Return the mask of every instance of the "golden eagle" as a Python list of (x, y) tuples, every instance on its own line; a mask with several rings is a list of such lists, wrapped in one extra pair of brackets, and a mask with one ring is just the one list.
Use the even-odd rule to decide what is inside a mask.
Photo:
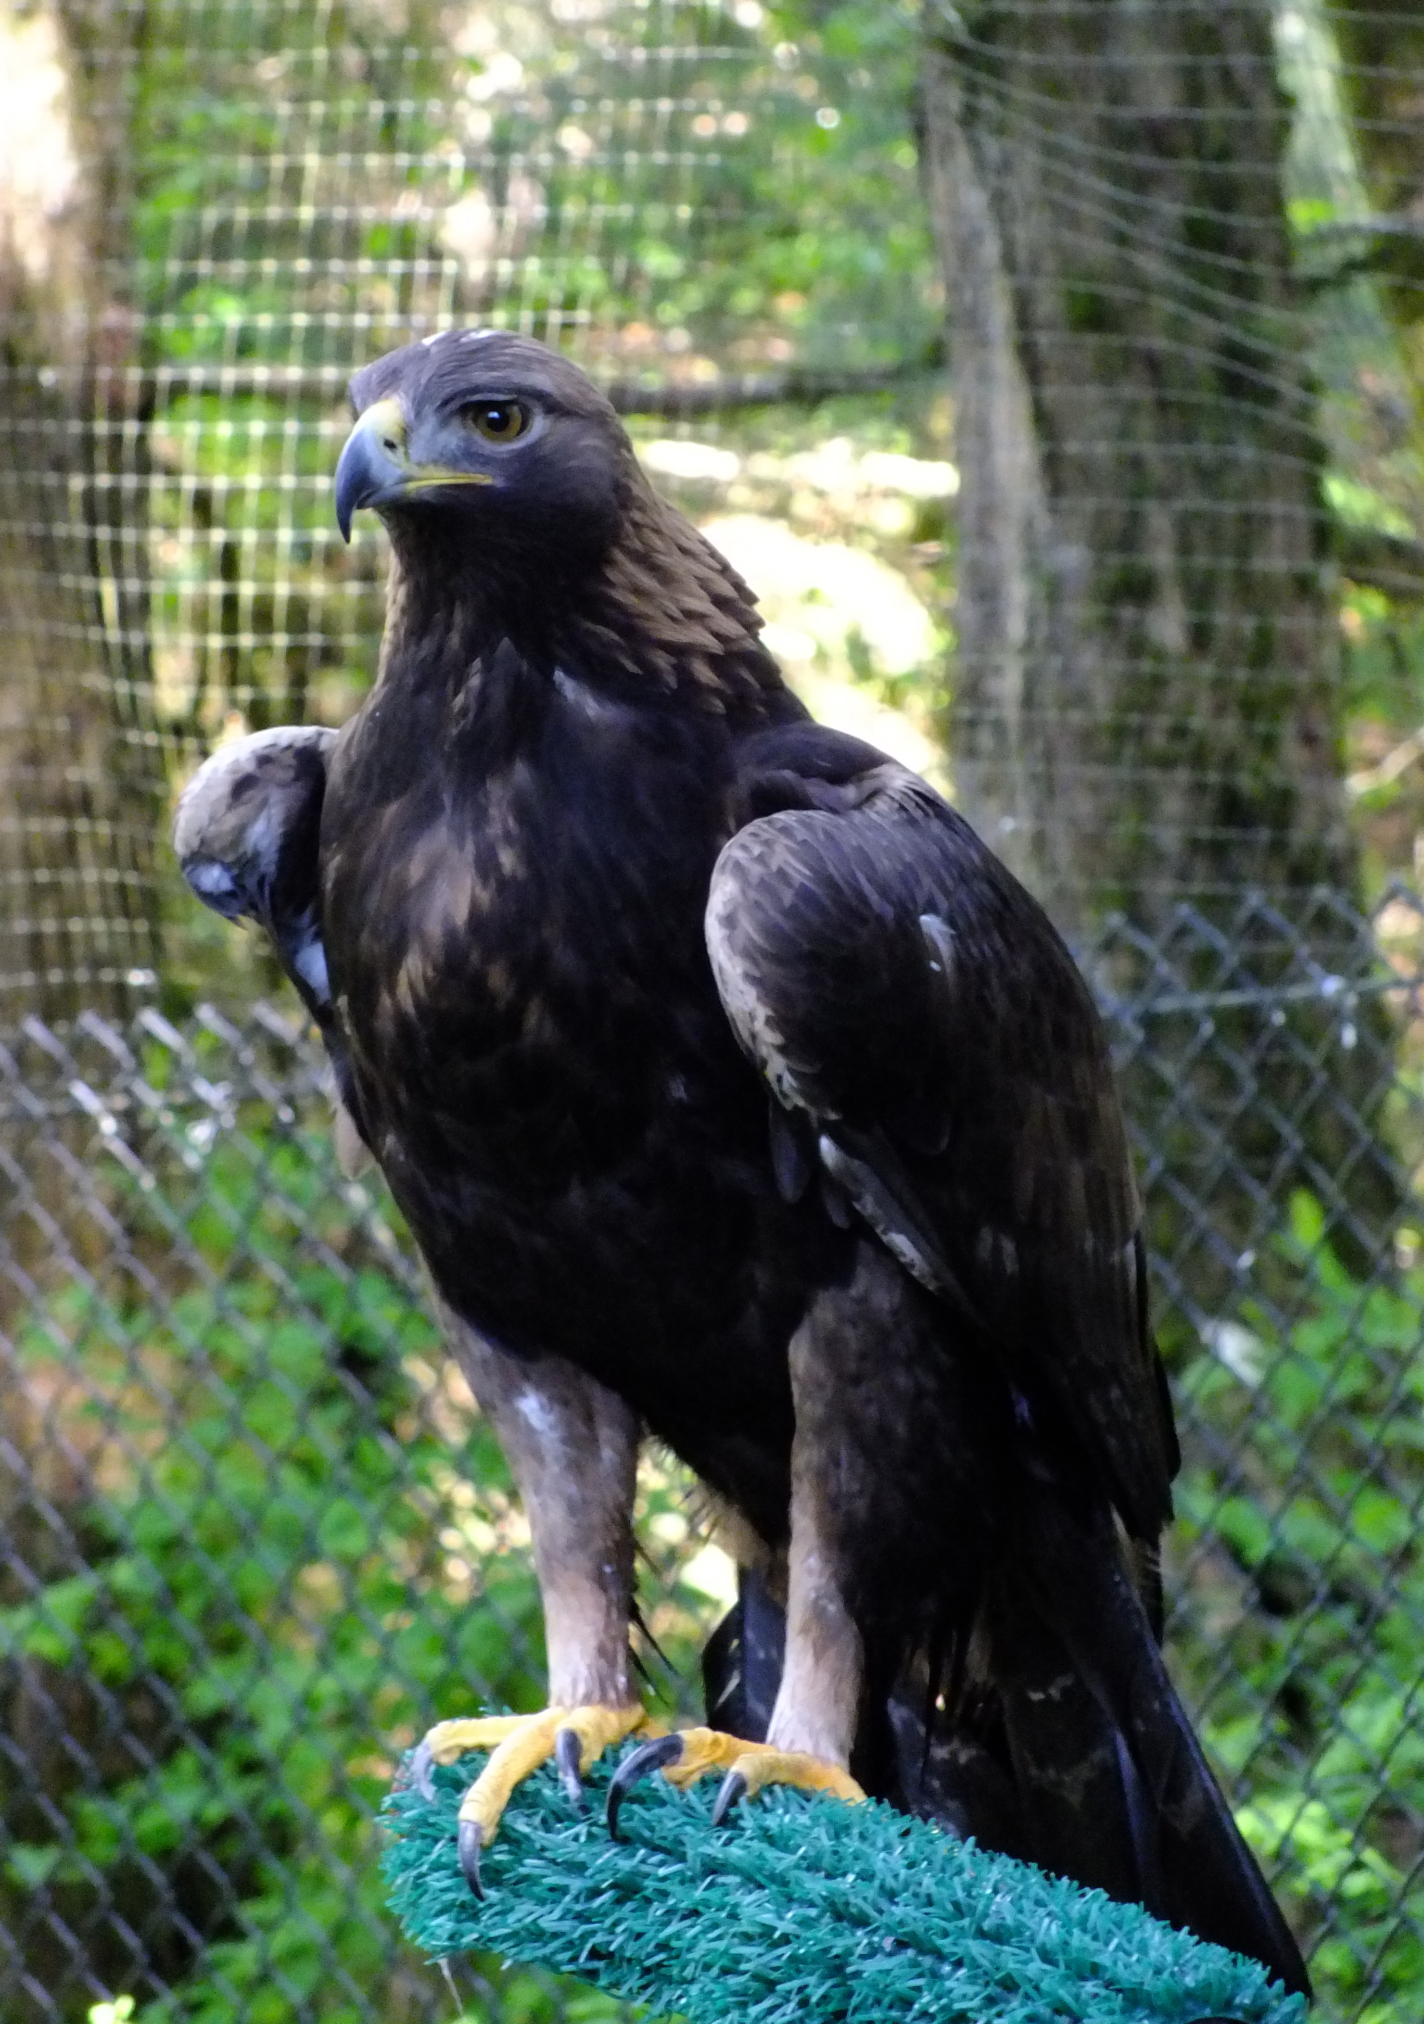
[(528, 1510), (547, 1627), (550, 1708), (540, 1716), (440, 1723), (422, 1745), (422, 1764), (494, 1748), (462, 1808), (461, 1855), (471, 1882), (514, 1783), (552, 1755), (570, 1787), (604, 1747), (647, 1727), (630, 1662), (635, 1454), (644, 1431), (666, 1443), (708, 1486), (744, 1573), (742, 1604), (708, 1651), (714, 1727), (648, 1738), (614, 1774), (611, 1819), (639, 1775), (724, 1773), (720, 1810), (769, 1781), (883, 1796), (1257, 1956), (1293, 1989), (1307, 1986), (1300, 1955), (1216, 1788), (1158, 1654), (1157, 1550), (1178, 1458), (1165, 1380), (1151, 1333), (1138, 1201), (1101, 1020), (1064, 944), (1034, 901), (936, 792), (872, 748), (810, 722), (762, 642), (752, 594), (724, 558), (650, 488), (611, 405), (571, 363), (518, 335), (466, 330), (405, 346), (355, 376), (356, 425), (336, 470), (337, 521), (374, 507), (392, 540), (388, 617), (376, 686), (344, 729), (266, 732), (214, 756), (182, 798), (176, 840), (200, 899), (263, 922), (328, 1041), (346, 1113), (378, 1162), (429, 1266), (451, 1344), (504, 1445)]

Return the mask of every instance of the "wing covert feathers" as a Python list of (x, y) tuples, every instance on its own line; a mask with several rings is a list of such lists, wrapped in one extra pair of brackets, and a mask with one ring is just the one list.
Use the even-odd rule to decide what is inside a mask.
[[(781, 1106), (808, 1122), (824, 1168), (907, 1270), (938, 1294), (1004, 1363), (1027, 1412), (1062, 1418), (1093, 1457), (1131, 1535), (1153, 1541), (1168, 1516), (1176, 1453), (1147, 1321), (1139, 1207), (1106, 1039), (1086, 985), (1046, 915), (952, 810), (911, 773), (878, 761), (847, 780), (804, 782), (799, 805), (772, 807), (745, 824), (724, 847), (713, 873), (705, 922), (709, 954), (728, 1020)], [(747, 795), (753, 807), (772, 800), (764, 774)]]

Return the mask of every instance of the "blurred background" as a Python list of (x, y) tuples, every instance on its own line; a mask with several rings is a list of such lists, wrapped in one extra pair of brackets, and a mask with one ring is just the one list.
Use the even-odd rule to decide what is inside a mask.
[[(1286, 0), (265, 0), (0, 0), (0, 2018), (11, 2024), (321, 2024), (612, 2019), (607, 2000), (478, 1958), (437, 1971), (403, 1950), (382, 1907), (376, 1812), (400, 1752), (439, 1714), (542, 1703), (541, 1635), (524, 1525), (495, 1445), (439, 1348), (404, 1232), (379, 1184), (344, 1180), (333, 1161), (318, 1049), (260, 947), (190, 902), (165, 845), (173, 792), (217, 741), (269, 723), (343, 720), (372, 678), (385, 560), (374, 524), (342, 547), (329, 500), (350, 371), (387, 348), (450, 323), (497, 323), (563, 347), (611, 390), (656, 481), (753, 580), (776, 652), (816, 713), (884, 745), (949, 790), (1069, 934), (1111, 1024), (1151, 1219), (1158, 1311), (1187, 1450), (1168, 1562), (1170, 1660), (1248, 1835), (1311, 1955), (1322, 2020), (1374, 2024), (1424, 2015), (1424, 1090), (1424, 21), (1416, 6)], [(697, 1648), (733, 1589), (679, 1472), (655, 1452), (644, 1462), (641, 1589), (649, 1695), (693, 1706)]]

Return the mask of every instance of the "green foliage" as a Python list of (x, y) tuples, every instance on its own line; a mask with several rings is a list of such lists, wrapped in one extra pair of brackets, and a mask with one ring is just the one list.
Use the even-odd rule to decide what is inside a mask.
[(1250, 1303), (1185, 1377), (1181, 1406), (1208, 1437), (1194, 1439), (1178, 1492), (1178, 1544), (1189, 1551), (1184, 1604), (1171, 1641), (1193, 1701), (1207, 1706), (1203, 1735), (1217, 1762), (1251, 1794), (1241, 1822), (1315, 1949), (1311, 1965), (1325, 2016), (1358, 2013), (1371, 2024), (1424, 2012), (1424, 1732), (1420, 1719), (1419, 1653), (1424, 1642), (1424, 1564), (1418, 1516), (1424, 1495), (1424, 1273), (1416, 1268), (1395, 1285), (1360, 1285), (1323, 1244), (1320, 1205), (1300, 1194), (1279, 1250), (1298, 1291), (1288, 1311)]
[[(355, 2024), (376, 2000), (396, 2019), (413, 1967), (392, 1950), (378, 1882), (373, 1818), (401, 1750), (433, 1719), (484, 1703), (532, 1709), (543, 1697), (539, 1612), (520, 1518), (497, 1447), (446, 1369), (379, 1206), (337, 1179), (323, 1140), (290, 1121), (257, 1131), (242, 1113), (216, 1124), (167, 1096), (157, 1050), (146, 1080), (172, 1121), (145, 1157), (163, 1185), (114, 1184), (111, 1202), (142, 1265), (61, 1286), (31, 1312), (20, 1347), (35, 1377), (84, 1388), (69, 1418), (102, 1491), (73, 1518), (83, 1549), (0, 1617), (0, 1655), (107, 1697), (136, 1741), (117, 1770), (57, 1791), (63, 1826), (31, 1827), (8, 1845), (0, 1889), (92, 1905), (96, 1877), (126, 1917), (162, 1873), (204, 1944), (173, 1962), (171, 1999), (140, 2001), (134, 2024)], [(1417, 1512), (1424, 1495), (1424, 1269), (1363, 1287), (1322, 1246), (1319, 1206), (1300, 1197), (1270, 1273), (1276, 1303), (1247, 1305), (1185, 1376), (1181, 1401), (1190, 1433), (1176, 1545), (1187, 1554), (1171, 1650), (1216, 1761), (1249, 1799), (1241, 1818), (1314, 1950), (1324, 2018), (1362, 2012), (1371, 2024), (1424, 2007), (1424, 1907), (1417, 1875), (1424, 1811), (1417, 1677), (1424, 1609)], [(680, 1477), (657, 1467), (645, 1478), (641, 1533), (656, 1566), (648, 1619), (668, 1662), (652, 1683), (667, 1704), (690, 1677), (720, 1582), (694, 1559), (678, 1587), (673, 1564), (693, 1544)], [(612, 2002), (482, 1957), (472, 2017), (604, 2019)], [(196, 1853), (231, 1880), (231, 1899), (216, 1906), (185, 1899)]]
[[(435, 1719), (480, 1705), (540, 1706), (543, 1677), (538, 1599), (502, 1457), (488, 1429), (451, 1386), (405, 1275), (342, 1257), (353, 1252), (350, 1203), (313, 1141), (222, 1134), (200, 1151), (188, 1131), (189, 1192), (179, 1232), (140, 1188), (121, 1197), (135, 1241), (172, 1245), (161, 1270), (179, 1282), (143, 1298), (70, 1284), (31, 1317), (19, 1348), (34, 1373), (66, 1372), (82, 1357), (87, 1419), (100, 1433), (103, 1493), (82, 1515), (86, 1571), (61, 1574), (0, 1615), (0, 1663), (25, 1661), (96, 1690), (142, 1741), (121, 1775), (67, 1793), (64, 1831), (8, 1844), (7, 1882), (92, 1904), (96, 1882), (125, 1908), (155, 1870), (167, 1875), (185, 1916), (205, 1921), (183, 1894), (197, 1854), (232, 1880), (233, 1900), (206, 1917), (208, 1943), (167, 2001), (139, 2002), (134, 2024), (358, 2024), (375, 1994), (412, 1972), (391, 1954), (373, 1823), (399, 1751)], [(495, 1996), (477, 2014), (539, 2021), (564, 2014), (544, 1980), (500, 1974), (489, 1964)], [(696, 1628), (676, 1615), (665, 1625), (671, 1655), (686, 1663)], [(653, 1517), (677, 1506), (678, 1484), (663, 1478), (649, 1499)]]

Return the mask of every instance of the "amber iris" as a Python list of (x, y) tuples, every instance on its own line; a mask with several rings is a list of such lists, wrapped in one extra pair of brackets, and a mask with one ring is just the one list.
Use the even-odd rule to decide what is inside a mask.
[(473, 404), (463, 410), (463, 419), (477, 434), (494, 443), (510, 442), (523, 434), (527, 426), (528, 418), (525, 409), (517, 402), (501, 401)]

